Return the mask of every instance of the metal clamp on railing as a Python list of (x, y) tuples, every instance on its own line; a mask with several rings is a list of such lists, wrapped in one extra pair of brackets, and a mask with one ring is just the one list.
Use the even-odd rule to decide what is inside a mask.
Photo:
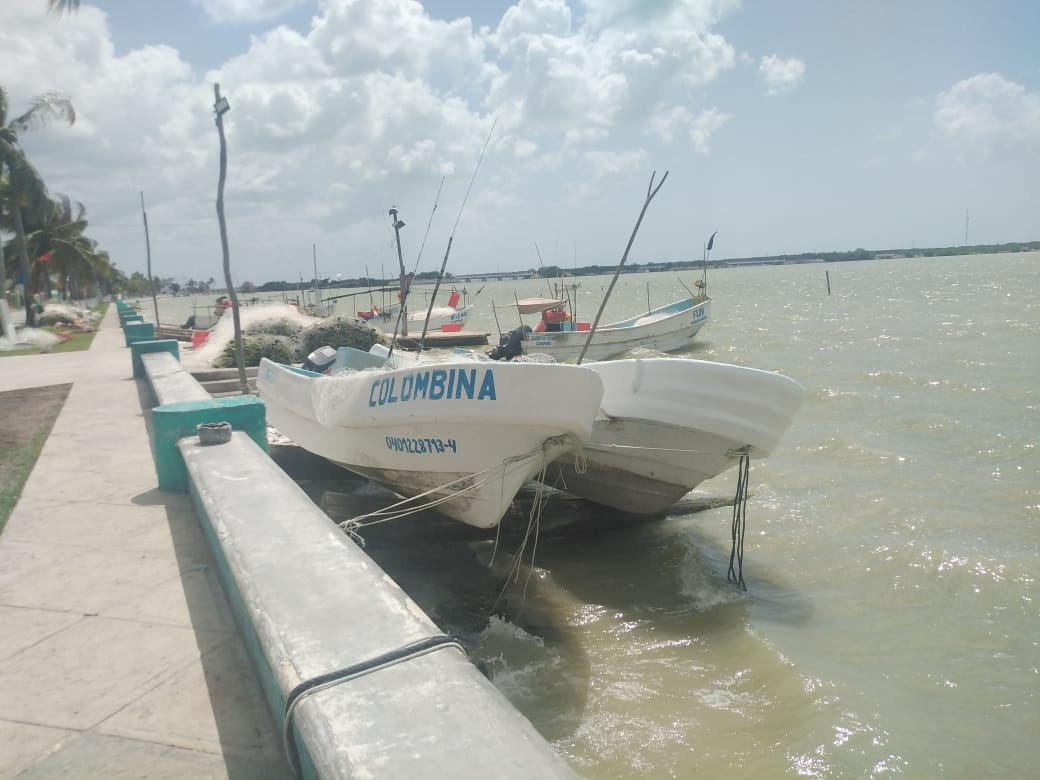
[(296, 707), (310, 694), (326, 690), (339, 684), (425, 655), (445, 647), (455, 647), (465, 656), (466, 652), (460, 641), (455, 637), (441, 634), (425, 638), (342, 669), (316, 676), (295, 686), (286, 697), (286, 702), (282, 733), (285, 752), (296, 777), (301, 779), (302, 773), (298, 749), (292, 736), (292, 720)]

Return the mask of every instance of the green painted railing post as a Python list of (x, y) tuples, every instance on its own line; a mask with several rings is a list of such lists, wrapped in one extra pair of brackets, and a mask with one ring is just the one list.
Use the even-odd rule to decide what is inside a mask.
[(145, 378), (146, 374), (141, 356), (148, 353), (167, 352), (171, 354), (179, 361), (179, 345), (175, 339), (167, 339), (163, 340), (150, 340), (136, 341), (129, 344), (131, 350), (133, 375), (134, 379)]
[(155, 330), (154, 324), (149, 322), (128, 322), (124, 327), (124, 337), (126, 346), (139, 341), (149, 341), (154, 340), (155, 336), (154, 330)]
[(182, 457), (176, 445), (179, 438), (198, 435), (197, 426), (204, 423), (229, 422), (233, 429), (243, 431), (264, 451), (268, 452), (265, 407), (261, 399), (253, 395), (240, 395), (205, 400), (170, 403), (152, 409), (154, 457), (159, 489), (168, 492), (188, 492), (187, 474)]

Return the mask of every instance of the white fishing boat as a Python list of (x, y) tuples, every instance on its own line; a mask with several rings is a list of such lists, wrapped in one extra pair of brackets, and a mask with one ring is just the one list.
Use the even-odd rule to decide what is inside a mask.
[[(685, 347), (709, 320), (711, 299), (704, 296), (687, 298), (654, 308), (626, 319), (597, 327), (585, 355), (587, 360), (604, 360), (638, 348), (667, 352)], [(500, 347), (507, 348), (511, 338), (526, 354), (535, 353), (546, 354), (561, 362), (578, 360), (588, 339), (591, 323), (575, 322), (567, 311), (565, 301), (549, 298), (527, 298), (510, 305), (522, 315), (537, 313), (541, 315), (534, 328), (524, 327), (500, 336)]]
[[(460, 331), (476, 305), (474, 303), (459, 307), (460, 292), (453, 291), (446, 306), (433, 306), (429, 311), (429, 319), (427, 323), (427, 309), (409, 311), (406, 322), (408, 335), (420, 335), (425, 327), (428, 332), (439, 331)], [(392, 332), (398, 327), (397, 320), (401, 304), (395, 304), (384, 309), (373, 305), (370, 310), (357, 312), (358, 319), (365, 320), (365, 324), (386, 332)]]
[(428, 507), (469, 525), (485, 528), (497, 526), (519, 488), (552, 463), (579, 449), (589, 438), (604, 389), (598, 372), (579, 366), (479, 362), (462, 358), (433, 364), (394, 360), (383, 367), (384, 358), (343, 348), (341, 354), (366, 357), (359, 370), (351, 367), (352, 360), (337, 361), (327, 375), (261, 360), (256, 387), (266, 405), (268, 422), (298, 445), (353, 472), (387, 485), (405, 497), (417, 497), (416, 506)]
[(782, 374), (739, 366), (691, 359), (640, 358), (584, 364), (603, 378), (604, 392), (589, 444), (582, 451), (582, 462), (577, 469), (573, 462), (558, 461), (548, 470), (547, 484), (601, 505), (636, 514), (656, 514), (666, 510), (696, 486), (736, 465), (741, 457), (764, 458), (774, 450), (804, 400), (805, 391), (796, 381)]

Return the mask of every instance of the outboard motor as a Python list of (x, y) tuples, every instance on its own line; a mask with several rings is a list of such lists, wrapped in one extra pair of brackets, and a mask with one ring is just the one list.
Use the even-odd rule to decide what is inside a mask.
[(498, 346), (488, 352), (488, 356), (495, 360), (504, 360), (508, 361), (524, 353), (522, 343), (527, 334), (531, 332), (531, 327), (524, 325), (520, 327), (500, 336), (500, 342)]
[(302, 365), (303, 369), (319, 373), (325, 373), (330, 370), (336, 359), (337, 354), (337, 350), (329, 346), (322, 346), (310, 353)]

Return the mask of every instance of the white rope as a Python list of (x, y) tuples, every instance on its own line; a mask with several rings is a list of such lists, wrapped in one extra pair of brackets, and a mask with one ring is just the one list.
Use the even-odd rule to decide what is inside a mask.
[[(537, 456), (540, 451), (543, 458), (542, 472), (543, 476), (547, 464), (546, 455), (549, 444), (565, 437), (551, 437), (527, 453), (506, 457), (501, 463), (478, 472), (472, 473), (404, 499), (381, 509), (351, 518), (337, 524), (360, 546), (364, 547), (364, 541), (359, 532), (364, 527), (404, 518), (410, 515), (435, 508), (447, 502), (455, 500), (469, 492), (479, 491), (495, 479), (499, 479), (502, 491), (504, 488), (504, 477), (509, 466)], [(439, 495), (431, 500), (418, 504), (414, 503), (434, 494), (442, 493), (445, 489), (462, 482), (470, 482), (465, 487), (445, 495)]]
[[(545, 482), (545, 474), (550, 461), (544, 458), (537, 478), (537, 484), (535, 496), (528, 519), (528, 524), (520, 545), (513, 558), (500, 590), (492, 606), (492, 610), (496, 607), (503, 597), (511, 579), (516, 583), (519, 579), (520, 568), (523, 562), (523, 556), (529, 541), (532, 540), (530, 563), (521, 596), (522, 600), (526, 600), (527, 588), (534, 570), (538, 539), (540, 532), (540, 522), (543, 510), (546, 503)], [(493, 554), (489, 568), (495, 558)], [(496, 549), (498, 539), (496, 534)]]

